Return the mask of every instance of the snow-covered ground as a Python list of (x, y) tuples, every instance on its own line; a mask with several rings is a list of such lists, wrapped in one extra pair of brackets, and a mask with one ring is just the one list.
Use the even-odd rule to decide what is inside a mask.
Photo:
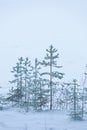
[(0, 111), (0, 130), (87, 130), (87, 122), (86, 120), (82, 121), (74, 121), (70, 120), (70, 119), (66, 112), (58, 111), (51, 111), (35, 112), (24, 113), (22, 112), (18, 112), (18, 110), (12, 109), (8, 110)]

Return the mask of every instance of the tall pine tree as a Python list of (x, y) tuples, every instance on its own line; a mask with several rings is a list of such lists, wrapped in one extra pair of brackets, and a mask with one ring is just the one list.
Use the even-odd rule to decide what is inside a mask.
[[(49, 67), (49, 72), (45, 72), (41, 75), (49, 75), (49, 81), (50, 95), (50, 110), (52, 110), (53, 106), (53, 97), (55, 89), (54, 91), (53, 86), (54, 88), (53, 78), (60, 79), (62, 79), (64, 74), (64, 73), (59, 72), (58, 69), (62, 67), (63, 66), (58, 66), (57, 63), (58, 57), (59, 59), (59, 53), (58, 55), (57, 49), (56, 49), (51, 45), (50, 44), (49, 49), (46, 49), (46, 55), (42, 63), (43, 66), (45, 67)], [(56, 68), (56, 72), (55, 70)]]

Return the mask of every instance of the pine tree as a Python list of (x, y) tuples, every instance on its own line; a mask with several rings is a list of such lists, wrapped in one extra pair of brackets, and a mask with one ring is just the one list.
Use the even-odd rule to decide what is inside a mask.
[[(4, 96), (0, 93), (0, 110), (3, 110), (3, 105), (6, 105), (6, 100)], [(0, 85), (0, 90), (2, 88)]]
[(33, 69), (31, 65), (31, 62), (28, 58), (27, 56), (24, 61), (24, 64), (23, 69), (24, 67), (23, 72), (24, 86), (23, 85), (24, 91), (24, 102), (23, 100), (24, 104), (25, 108), (27, 113), (29, 108), (30, 105), (30, 103), (29, 99), (30, 101), (31, 89), (31, 76), (32, 78), (31, 74), (32, 76), (32, 71)]
[(35, 64), (33, 68), (33, 81), (32, 79), (33, 83), (32, 93), (33, 91), (32, 100), (32, 104), (34, 109), (37, 110), (41, 110), (44, 105), (46, 105), (47, 101), (47, 94), (46, 96), (47, 90), (45, 90), (45, 86), (43, 82), (47, 82), (43, 80), (45, 79), (42, 79), (40, 71), (41, 70), (40, 63), (36, 57), (35, 61)]
[[(82, 86), (81, 84), (82, 88), (82, 98), (81, 96), (82, 104), (82, 118), (85, 116), (83, 115), (87, 113), (87, 72), (84, 73), (84, 78), (82, 82)], [(87, 65), (86, 68), (87, 69)], [(86, 70), (86, 71), (87, 71), (87, 70)]]
[[(18, 59), (19, 63), (19, 84), (20, 96), (21, 94), (23, 98), (24, 94), (23, 82), (23, 68), (24, 70), (23, 65), (24, 60), (23, 57), (21, 57)], [(20, 104), (21, 106), (23, 104), (22, 99), (21, 97)]]
[(65, 109), (68, 110), (69, 110), (70, 106), (69, 105), (71, 101), (70, 98), (71, 100), (70, 96), (71, 98), (71, 88), (70, 87), (71, 83), (63, 83), (63, 87), (62, 91), (64, 91), (62, 93), (64, 97), (63, 101), (65, 105), (64, 106)]
[(20, 85), (20, 68), (19, 63), (16, 63), (16, 66), (12, 68), (14, 69), (11, 71), (13, 73), (14, 79), (12, 81), (8, 81), (12, 84), (12, 88), (9, 92), (9, 97), (7, 99), (11, 101), (12, 101), (12, 100), (18, 104), (19, 107), (20, 105), (20, 101), (22, 97), (22, 95)]
[(50, 110), (52, 110), (53, 106), (53, 94), (55, 90), (53, 88), (54, 84), (53, 86), (54, 82), (53, 84), (53, 78), (60, 79), (62, 79), (64, 74), (65, 73), (62, 73), (58, 71), (53, 71), (53, 68), (58, 69), (62, 67), (63, 66), (58, 66), (57, 63), (57, 59), (59, 58), (59, 54), (58, 54), (56, 49), (51, 45), (49, 48), (50, 49), (46, 49), (46, 53), (47, 51), (46, 56), (43, 61), (42, 64), (43, 65), (46, 67), (49, 67), (49, 72), (45, 72), (41, 75), (49, 75), (49, 81), (50, 95)]
[(39, 92), (40, 78), (40, 74), (39, 69), (40, 71), (39, 62), (37, 58), (35, 60), (35, 64), (33, 68), (33, 86), (32, 90), (33, 94), (32, 100), (32, 104), (35, 110), (37, 110), (38, 105), (37, 102), (37, 96)]
[(81, 96), (80, 98), (81, 92), (79, 87), (78, 89), (79, 84), (78, 86), (77, 81), (78, 80), (74, 79), (72, 84), (70, 85), (72, 85), (71, 90), (71, 94), (72, 92), (71, 97), (71, 105), (70, 103), (71, 107), (71, 114), (70, 112), (71, 117), (75, 120), (81, 120), (82, 118), (82, 111), (81, 100)]
[(49, 90), (46, 86), (46, 84), (47, 80), (45, 79), (40, 78), (39, 92), (37, 98), (38, 105), (38, 109), (41, 110), (44, 108), (44, 110), (47, 106), (47, 104), (49, 100), (49, 94), (48, 96)]
[[(24, 62), (23, 64), (24, 60), (21, 56), (18, 60), (18, 63), (17, 61), (15, 68), (14, 66), (12, 71), (11, 71), (13, 74), (14, 79), (11, 81), (10, 82), (12, 85), (12, 89), (11, 89), (9, 94), (12, 96), (7, 98), (9, 98), (9, 99), (13, 97), (16, 99), (14, 100), (13, 98), (13, 100), (18, 102), (19, 106), (21, 106), (23, 104), (22, 99), (24, 96), (24, 76), (23, 78), (24, 74), (24, 64), (23, 66)], [(12, 94), (13, 92), (13, 96)]]

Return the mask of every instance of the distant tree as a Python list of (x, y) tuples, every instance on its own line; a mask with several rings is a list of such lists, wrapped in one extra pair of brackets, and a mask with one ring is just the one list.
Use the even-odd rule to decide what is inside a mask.
[(49, 101), (49, 95), (48, 92), (49, 94), (49, 89), (47, 87), (47, 83), (46, 85), (47, 81), (48, 80), (40, 78), (40, 85), (38, 97), (38, 102), (39, 110), (41, 110), (46, 107), (47, 107), (47, 105)]
[(30, 104), (30, 100), (31, 90), (31, 81), (33, 68), (31, 64), (31, 62), (28, 58), (27, 56), (24, 61), (23, 72), (23, 76), (24, 84), (23, 88), (25, 89), (23, 89), (24, 95), (24, 99), (23, 103), (24, 101), (24, 107), (25, 105), (26, 112), (28, 112)]
[[(53, 78), (60, 79), (62, 79), (64, 74), (64, 73), (59, 72), (58, 69), (62, 67), (63, 66), (58, 66), (57, 63), (57, 59), (59, 58), (59, 54), (58, 54), (56, 49), (51, 45), (50, 45), (49, 49), (46, 49), (46, 53), (47, 51), (46, 56), (43, 61), (42, 64), (44, 67), (49, 67), (49, 72), (45, 72), (41, 75), (49, 75), (49, 81), (50, 95), (50, 110), (52, 110), (53, 106), (53, 96), (56, 90), (55, 89), (57, 88), (53, 89), (53, 87), (57, 85), (53, 85), (57, 83), (53, 83)], [(52, 69), (55, 68), (56, 70), (56, 71)]]
[[(2, 93), (0, 93), (0, 110), (3, 110), (3, 105), (5, 105), (6, 101), (4, 95), (3, 97)], [(2, 88), (0, 85), (0, 90)]]
[(33, 83), (32, 94), (33, 94), (32, 99), (32, 105), (35, 110), (37, 110), (38, 106), (37, 101), (38, 100), (37, 97), (39, 92), (40, 80), (40, 74), (39, 69), (40, 71), (39, 62), (37, 58), (36, 58), (34, 63), (33, 70), (33, 81), (32, 79)]
[(28, 110), (29, 91), (30, 81), (30, 77), (32, 69), (31, 64), (28, 58), (23, 59), (21, 56), (18, 60), (18, 62), (17, 62), (15, 67), (13, 67), (13, 70), (11, 72), (13, 73), (14, 79), (11, 81), (10, 82), (12, 85), (12, 87), (10, 91), (9, 90), (9, 95), (8, 100), (10, 100), (18, 103), (21, 108), (21, 106), (25, 107), (23, 106), (27, 107)]
[(69, 88), (70, 84), (68, 83), (60, 83), (62, 84), (58, 86), (58, 90), (56, 104), (56, 108), (61, 110), (62, 108), (63, 110), (66, 109), (66, 110), (69, 109), (70, 97), (69, 97), (71, 93), (70, 94), (70, 89)]
[(70, 96), (71, 100), (71, 104), (70, 104), (71, 106), (71, 110), (70, 114), (73, 119), (76, 120), (81, 120), (82, 118), (82, 112), (81, 99), (80, 94), (81, 96), (80, 88), (78, 88), (79, 84), (78, 86), (77, 81), (78, 80), (74, 79), (72, 84), (70, 85), (72, 85), (71, 90), (71, 98)]
[(10, 91), (9, 92), (9, 97), (7, 98), (9, 101), (13, 101), (17, 103), (19, 107), (20, 105), (20, 101), (22, 97), (21, 89), (20, 84), (20, 67), (19, 63), (16, 63), (16, 66), (12, 68), (14, 69), (11, 71), (13, 73), (14, 79), (12, 81), (8, 81), (12, 84), (12, 87)]
[(62, 99), (64, 103), (64, 109), (69, 110), (70, 106), (69, 103), (70, 105), (71, 99), (70, 101), (71, 97), (72, 94), (70, 93), (72, 93), (71, 90), (70, 85), (72, 84), (70, 83), (65, 83), (65, 82), (61, 85), (63, 85), (61, 94), (63, 95), (63, 99)]
[(45, 82), (46, 84), (46, 81), (45, 80), (41, 78), (41, 73), (40, 72), (41, 68), (40, 63), (36, 57), (35, 62), (35, 66), (33, 68), (33, 81), (32, 79), (33, 84), (32, 93), (33, 91), (32, 100), (32, 104), (34, 109), (36, 110), (40, 109), (38, 110), (41, 110), (43, 106), (47, 104), (47, 100), (48, 96), (46, 95), (47, 91), (47, 89), (45, 89), (45, 85), (47, 85), (43, 83)]
[[(84, 73), (84, 78), (81, 85), (82, 87), (82, 98), (81, 96), (82, 104), (82, 119), (84, 116), (84, 114), (87, 114), (87, 72)], [(87, 70), (87, 65), (86, 68)]]
[[(24, 60), (23, 57), (21, 57), (18, 59), (19, 63), (19, 85), (20, 95), (24, 96), (24, 92), (23, 89), (24, 91), (23, 86), (23, 73), (24, 69), (23, 64)], [(20, 104), (22, 105), (22, 97), (20, 100)]]

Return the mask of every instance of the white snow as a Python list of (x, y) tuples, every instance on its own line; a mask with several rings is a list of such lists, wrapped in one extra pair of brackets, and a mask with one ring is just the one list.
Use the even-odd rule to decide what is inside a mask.
[(87, 130), (87, 120), (81, 121), (75, 121), (71, 120), (67, 114), (67, 112), (57, 111), (51, 111), (35, 112), (30, 112), (26, 113), (17, 111), (19, 110), (13, 109), (8, 110), (0, 111), (0, 130)]

